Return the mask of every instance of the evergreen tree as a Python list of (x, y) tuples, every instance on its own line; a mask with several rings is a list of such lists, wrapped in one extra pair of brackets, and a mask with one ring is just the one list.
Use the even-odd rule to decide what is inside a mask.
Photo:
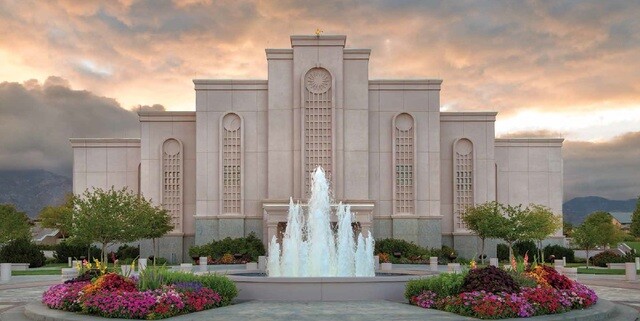
[(632, 235), (637, 238), (640, 237), (640, 196), (639, 196), (636, 203), (636, 207), (632, 215), (630, 230), (631, 235)]

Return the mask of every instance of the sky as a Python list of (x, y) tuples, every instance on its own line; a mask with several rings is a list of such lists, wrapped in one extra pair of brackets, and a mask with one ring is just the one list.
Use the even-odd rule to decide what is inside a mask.
[(38, 168), (70, 174), (71, 156), (68, 137), (137, 137), (135, 109), (195, 110), (195, 99), (192, 78), (267, 79), (265, 48), (290, 48), (290, 34), (313, 34), (318, 27), (325, 34), (347, 34), (347, 48), (371, 48), (370, 79), (427, 78), (443, 79), (441, 102), (442, 111), (499, 111), (495, 132), (498, 137), (564, 136), (565, 200), (578, 196), (596, 195), (616, 199), (636, 198), (640, 193), (640, 13), (640, 1), (382, 1), (248, 1), (168, 0), (146, 1), (0, 0), (0, 170)]

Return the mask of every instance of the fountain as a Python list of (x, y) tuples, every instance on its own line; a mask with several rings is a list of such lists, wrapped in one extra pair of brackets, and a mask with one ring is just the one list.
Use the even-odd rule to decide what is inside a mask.
[(252, 300), (271, 301), (344, 301), (379, 300), (404, 301), (404, 289), (407, 281), (429, 272), (382, 273), (375, 274), (374, 239), (370, 233), (358, 233), (357, 239), (352, 227), (354, 218), (349, 205), (340, 204), (336, 205), (337, 227), (334, 232), (331, 227), (331, 207), (329, 192), (329, 185), (322, 168), (318, 167), (313, 174), (311, 196), (305, 211), (302, 205), (289, 200), (287, 219), (287, 226), (280, 244), (275, 236), (270, 241), (268, 245), (267, 271), (249, 270), (227, 271), (228, 275), (236, 284), (239, 290), (238, 301)]
[(352, 226), (353, 216), (348, 205), (339, 204), (336, 213), (338, 220), (337, 232), (332, 231), (330, 224), (331, 207), (329, 193), (329, 185), (322, 168), (318, 167), (313, 174), (311, 193), (306, 216), (300, 204), (295, 204), (290, 198), (287, 225), (281, 245), (274, 235), (269, 245), (269, 258), (267, 268), (268, 277), (370, 277), (375, 276), (374, 262), (374, 241), (369, 232), (366, 237), (360, 232), (356, 241)]

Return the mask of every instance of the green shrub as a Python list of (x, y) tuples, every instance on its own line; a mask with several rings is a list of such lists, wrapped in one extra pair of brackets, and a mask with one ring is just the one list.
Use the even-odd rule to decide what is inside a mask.
[(488, 266), (484, 268), (477, 268), (469, 271), (465, 277), (461, 289), (462, 292), (484, 291), (495, 293), (500, 292), (511, 293), (515, 293), (519, 292), (519, 286), (507, 272), (494, 266)]
[[(387, 238), (375, 242), (375, 253), (388, 253), (390, 262), (400, 264), (405, 263), (409, 263), (413, 260), (427, 259), (431, 255), (431, 251), (425, 248), (419, 246), (414, 243), (399, 239)], [(396, 257), (393, 253), (400, 253), (400, 258)]]
[(131, 246), (124, 244), (117, 249), (116, 255), (119, 260), (128, 259), (134, 259), (139, 257), (140, 253), (140, 252), (138, 247)]
[(568, 263), (575, 263), (575, 255), (574, 250), (558, 245), (546, 245), (543, 250), (545, 258), (549, 258), (552, 254), (556, 259), (560, 259), (564, 257)]
[(168, 264), (168, 260), (165, 258), (161, 257), (155, 258), (155, 264), (154, 261), (154, 256), (150, 256), (149, 255), (147, 264), (150, 265), (154, 265), (154, 264), (159, 266)]
[(407, 283), (405, 290), (405, 297), (408, 301), (413, 297), (420, 294), (425, 291), (433, 291), (440, 299), (450, 295), (455, 295), (459, 293), (466, 274), (462, 273), (461, 274), (451, 273), (443, 273), (438, 275), (419, 279), (411, 280)]
[(613, 251), (609, 250), (597, 254), (591, 257), (591, 261), (594, 266), (605, 267), (607, 266), (607, 263), (620, 263), (631, 262), (633, 258), (629, 258), (625, 256), (620, 255)]
[(520, 257), (524, 257), (526, 253), (527, 255), (528, 253), (528, 257), (532, 260), (534, 256), (538, 254), (538, 249), (536, 245), (533, 241), (520, 241), (515, 243), (514, 244), (513, 246), (514, 254), (515, 255)]
[(222, 301), (221, 305), (224, 306), (230, 304), (233, 299), (237, 296), (238, 292), (237, 288), (234, 282), (224, 275), (215, 274), (195, 275), (191, 273), (169, 271), (165, 270), (166, 271), (158, 271), (161, 275), (163, 284), (173, 284), (177, 282), (200, 282), (205, 287), (207, 287), (217, 292), (222, 297)]
[(20, 238), (11, 241), (5, 244), (0, 251), (0, 262), (11, 263), (29, 263), (29, 268), (42, 267), (45, 263), (46, 259), (42, 251), (38, 249), (37, 245), (33, 243), (28, 239), (24, 238)]
[(497, 258), (501, 261), (508, 261), (509, 259), (509, 250), (507, 245), (505, 244), (499, 243), (501, 244), (497, 244)]
[[(89, 250), (88, 245), (79, 244), (76, 242), (65, 240), (57, 245), (54, 254), (54, 258), (56, 258), (59, 263), (67, 263), (68, 257), (75, 259), (79, 259), (81, 257), (87, 257)], [(92, 246), (90, 250), (88, 261), (92, 261), (93, 258), (100, 258), (101, 250), (94, 246)]]
[(257, 261), (258, 257), (265, 255), (266, 251), (262, 241), (252, 232), (246, 237), (231, 239), (233, 238), (228, 237), (222, 240), (215, 241), (215, 240), (210, 243), (200, 246), (190, 247), (189, 254), (193, 256), (207, 256), (217, 259), (221, 258), (224, 254), (241, 254), (246, 259), (253, 261)]

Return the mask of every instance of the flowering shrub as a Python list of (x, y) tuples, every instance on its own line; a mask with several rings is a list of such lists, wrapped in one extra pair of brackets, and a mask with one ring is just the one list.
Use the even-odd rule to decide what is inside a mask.
[[(492, 277), (501, 273), (492, 271), (484, 282), (486, 286), (483, 290), (483, 277), (476, 272), (487, 269), (479, 269), (471, 270), (465, 278), (465, 285), (472, 284), (466, 280), (471, 276), (477, 289), (471, 290), (462, 285), (458, 293), (442, 295), (425, 286), (421, 292), (410, 297), (411, 303), (424, 308), (432, 308), (477, 318), (486, 319), (493, 319), (525, 317), (566, 312), (572, 309), (580, 309), (588, 307), (596, 303), (598, 298), (594, 291), (579, 283), (573, 281), (558, 273), (554, 269), (547, 266), (538, 266), (520, 275), (523, 278), (530, 278), (539, 282), (535, 286), (529, 287), (524, 286), (517, 290), (507, 290), (487, 291), (488, 288), (495, 288), (496, 283), (501, 284)], [(415, 289), (410, 292), (408, 284), (406, 294), (415, 293)]]
[(82, 281), (78, 282), (74, 282), (55, 285), (51, 287), (43, 293), (42, 302), (50, 308), (68, 311), (80, 311), (81, 309), (79, 299), (82, 289), (91, 282), (86, 281)]
[(565, 276), (560, 274), (553, 268), (549, 266), (545, 265), (538, 265), (530, 270), (525, 274), (535, 279), (538, 283), (544, 286), (550, 286), (556, 289), (562, 290), (571, 288), (573, 286), (574, 282)]
[(97, 291), (106, 292), (132, 292), (137, 291), (136, 283), (129, 278), (124, 277), (115, 273), (110, 273), (102, 276), (97, 279), (94, 283), (87, 285), (83, 292), (86, 294), (90, 294)]
[[(161, 285), (159, 288), (140, 291), (137, 286), (137, 278), (124, 277), (110, 272), (96, 279), (92, 283), (88, 281), (72, 282), (53, 286), (43, 293), (42, 302), (50, 308), (74, 312), (82, 311), (89, 314), (112, 318), (141, 319), (159, 319), (166, 318), (181, 314), (205, 310), (227, 304), (233, 297), (224, 300), (220, 294), (212, 289), (210, 283), (206, 287), (202, 282), (190, 281), (184, 281)], [(212, 281), (204, 277), (203, 280)], [(216, 280), (222, 278), (217, 276)]]

